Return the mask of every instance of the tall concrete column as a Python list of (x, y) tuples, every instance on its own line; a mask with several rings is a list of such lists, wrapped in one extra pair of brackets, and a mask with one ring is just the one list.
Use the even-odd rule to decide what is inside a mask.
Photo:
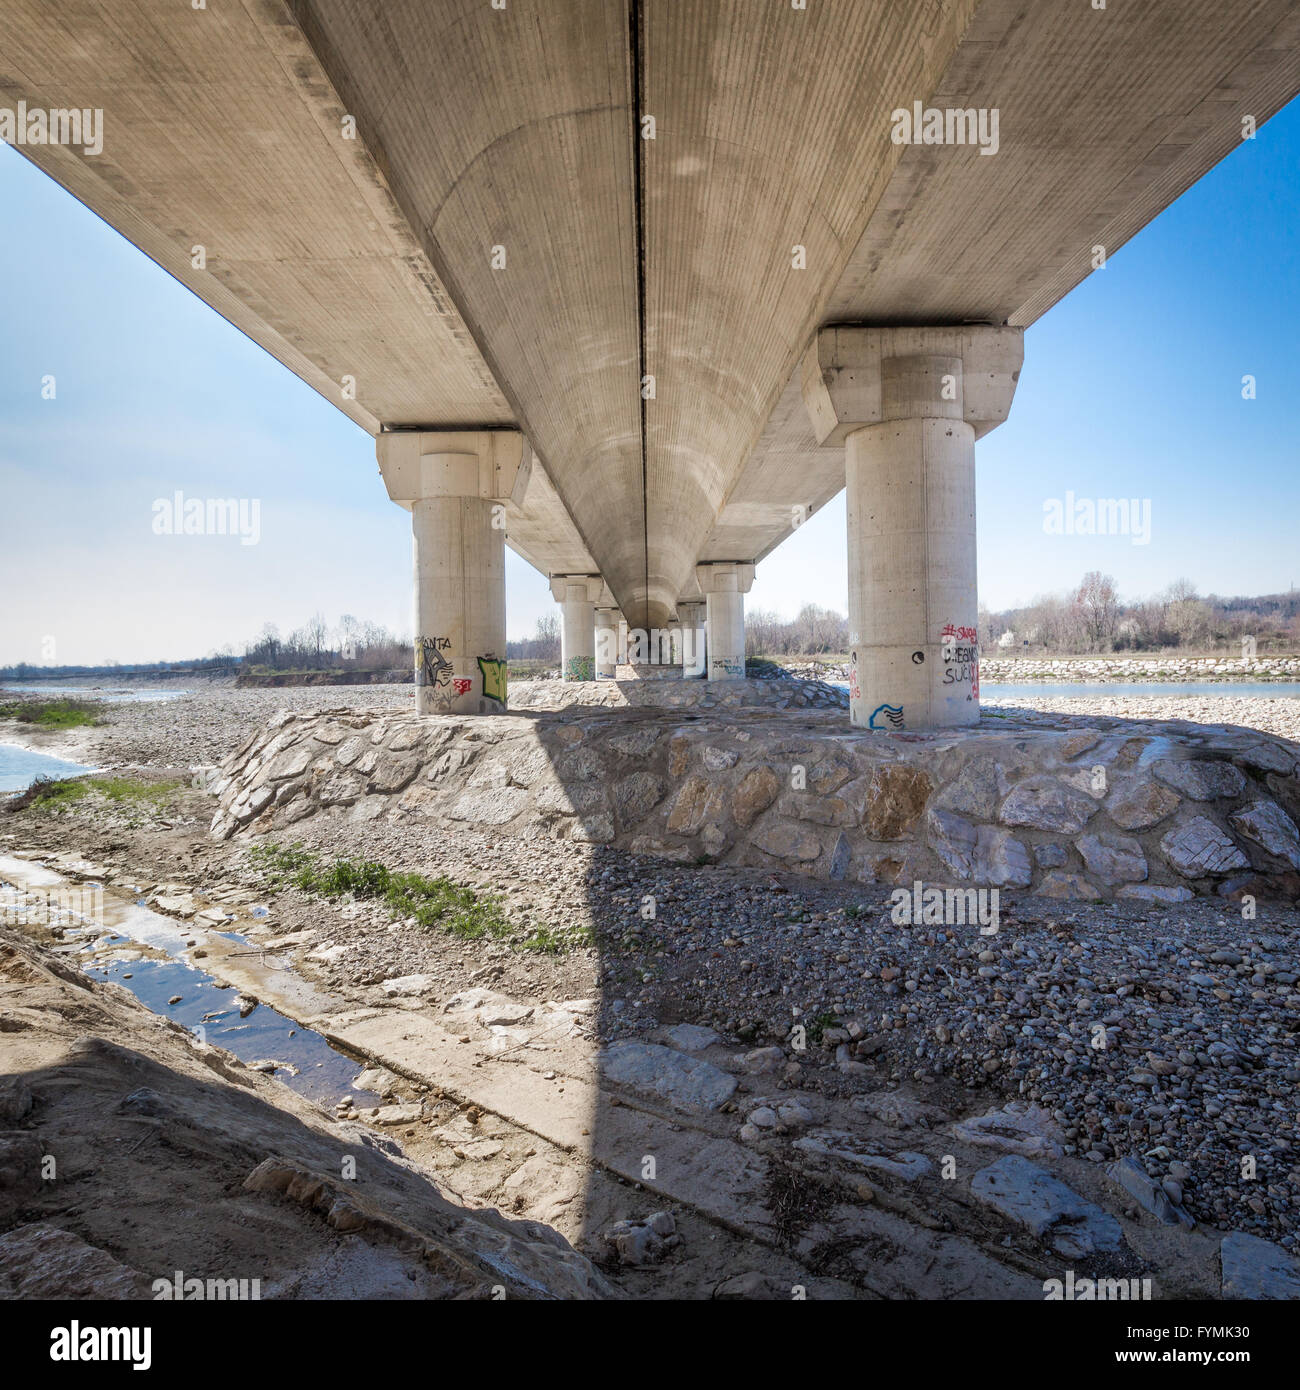
[(706, 612), (707, 606), (704, 599), (679, 600), (677, 607), (682, 640), (682, 678), (693, 679), (703, 679), (707, 674)]
[(551, 588), (554, 598), (561, 604), (562, 678), (567, 681), (591, 681), (596, 677), (595, 606), (604, 588), (598, 577), (580, 575), (552, 576)]
[(421, 714), (500, 713), (507, 707), (506, 622), (504, 571), (505, 502), (526, 485), (529, 455), (523, 437), (515, 431), (389, 431), (381, 432), (376, 442), (379, 465), (390, 498), (411, 511), (414, 537), (415, 619), (414, 655), (417, 708)]
[(621, 614), (607, 586), (602, 586), (602, 592), (594, 611), (595, 623), (595, 675), (597, 679), (612, 679), (616, 677), (619, 660)]
[(862, 728), (885, 732), (973, 725), (979, 721), (974, 443), (1007, 417), (1023, 357), (1021, 329), (984, 327), (870, 329), (853, 327), (822, 329), (805, 358), (802, 381), (804, 398), (820, 445), (845, 447), (851, 723)]
[(696, 572), (699, 586), (705, 597), (708, 640), (707, 679), (713, 681), (745, 678), (744, 594), (753, 586), (754, 564), (729, 562), (697, 564)]

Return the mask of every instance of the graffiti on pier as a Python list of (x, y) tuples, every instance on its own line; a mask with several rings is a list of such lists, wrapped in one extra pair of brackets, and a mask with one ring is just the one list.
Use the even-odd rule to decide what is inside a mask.
[(564, 680), (569, 681), (589, 681), (595, 679), (595, 662), (593, 656), (580, 655), (567, 658), (564, 669)]
[(974, 627), (954, 625), (950, 623), (944, 626), (940, 635), (941, 652), (944, 664), (943, 685), (970, 685), (971, 689), (966, 698), (970, 700), (979, 698), (978, 634)]
[(861, 699), (861, 693), (858, 675), (858, 659), (856, 651), (851, 653), (851, 658), (848, 679), (849, 695), (851, 702)]
[(455, 696), (460, 697), (469, 693), (472, 688), (473, 683), (472, 679), (465, 677), (455, 677), (452, 681), (452, 686)]
[(888, 704), (881, 704), (872, 713), (868, 722), (868, 728), (874, 730), (901, 730), (904, 726), (904, 709), (900, 706), (896, 707)]
[(477, 661), (482, 677), (484, 697), (498, 702), (504, 707), (507, 701), (507, 662), (501, 659), (478, 657)]
[(451, 663), (442, 653), (450, 647), (450, 639), (443, 637), (419, 637), (415, 645), (415, 682), (417, 686), (431, 686), (438, 688), (445, 686), (450, 678), (453, 670)]

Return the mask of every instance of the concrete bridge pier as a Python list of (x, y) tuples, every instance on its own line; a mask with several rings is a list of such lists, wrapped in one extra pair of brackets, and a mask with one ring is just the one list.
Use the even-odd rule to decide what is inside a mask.
[(974, 442), (1008, 416), (1024, 348), (1019, 328), (977, 326), (921, 328), (826, 328), (818, 334), (804, 362), (801, 388), (820, 445), (845, 448), (848, 548), (848, 609), (850, 656), (850, 718), (853, 725), (878, 732), (970, 726), (979, 722)]
[(526, 443), (516, 431), (443, 431), (385, 430), (376, 437), (377, 458), (389, 497), (412, 512), (414, 545), (415, 629), (414, 655), (417, 708), (421, 714), (499, 713), (506, 708), (506, 615), (504, 569), (505, 505), (527, 480)]
[(595, 679), (615, 679), (617, 672), (620, 649), (621, 614), (607, 587), (603, 587), (601, 597), (594, 610), (595, 626)]
[(706, 627), (707, 601), (702, 599), (680, 600), (677, 607), (680, 622), (682, 673), (684, 679), (704, 679), (707, 674), (707, 644)]
[(752, 587), (754, 576), (753, 563), (701, 563), (696, 568), (698, 584), (705, 596), (708, 634), (707, 679), (713, 681), (745, 678), (744, 594)]
[(552, 595), (561, 606), (562, 678), (566, 681), (590, 681), (596, 678), (596, 647), (595, 614), (596, 606), (605, 590), (600, 577), (585, 575), (560, 575), (551, 578)]

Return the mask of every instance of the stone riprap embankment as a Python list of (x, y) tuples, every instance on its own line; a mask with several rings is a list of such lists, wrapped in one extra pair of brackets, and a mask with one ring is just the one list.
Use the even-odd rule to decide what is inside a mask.
[(866, 734), (845, 727), (842, 712), (790, 712), (736, 703), (720, 719), (664, 708), (576, 709), (468, 718), (345, 708), (277, 716), (223, 765), (214, 835), (285, 830), (310, 815), (396, 824), (411, 820), (501, 834), (602, 844), (685, 862), (721, 862), (792, 871), (821, 879), (1030, 889), (1051, 897), (1171, 903), (1214, 893), (1295, 898), (1300, 892), (1300, 745), (1249, 729), (1100, 719), (1091, 727), (1054, 728), (1031, 714), (1024, 722), (990, 715), (978, 729), (920, 734)]
[(779, 676), (718, 682), (673, 679), (576, 681), (542, 680), (510, 685), (509, 705), (512, 710), (558, 710), (575, 707), (620, 709), (662, 708), (705, 712), (746, 708), (848, 710), (848, 691), (818, 680), (788, 679)]
[(980, 677), (983, 684), (1036, 682), (1051, 683), (1089, 683), (1228, 681), (1300, 681), (1300, 657), (1221, 658), (1115, 657), (1037, 659), (1003, 659), (982, 655), (980, 662)]

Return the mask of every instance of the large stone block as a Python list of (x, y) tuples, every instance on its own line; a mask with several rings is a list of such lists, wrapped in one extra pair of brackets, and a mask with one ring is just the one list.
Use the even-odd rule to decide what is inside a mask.
[(686, 835), (696, 834), (706, 821), (715, 819), (724, 813), (725, 803), (725, 794), (721, 787), (714, 786), (708, 779), (694, 775), (682, 784), (668, 816), (667, 827), (670, 832)]
[(1131, 837), (1092, 834), (1080, 837), (1075, 843), (1090, 874), (1105, 884), (1113, 886), (1122, 883), (1143, 881), (1148, 875), (1148, 865), (1141, 843)]
[(765, 810), (770, 806), (780, 792), (781, 781), (771, 767), (762, 765), (745, 773), (731, 794), (731, 813), (737, 825), (747, 828)]
[(777, 821), (766, 824), (750, 837), (750, 843), (765, 853), (777, 858), (802, 862), (814, 861), (821, 853), (821, 843), (817, 837), (800, 825), (786, 821)]
[(1009, 1154), (976, 1173), (971, 1181), (972, 1195), (1018, 1224), (1068, 1258), (1080, 1258), (1121, 1249), (1122, 1230), (1116, 1218), (1078, 1195), (1057, 1179), (1019, 1154)]
[(1193, 800), (1204, 801), (1241, 796), (1246, 787), (1246, 779), (1243, 773), (1231, 763), (1217, 761), (1161, 759), (1152, 764), (1152, 770), (1158, 778)]
[(995, 886), (1011, 886), (1028, 887), (1032, 880), (1032, 865), (1025, 845), (1006, 831), (992, 826), (980, 826), (977, 833), (977, 842), (972, 871), (974, 881)]
[(1052, 777), (1033, 777), (1017, 785), (1003, 803), (999, 818), (1004, 825), (1054, 831), (1072, 834), (1082, 830), (1099, 806), (1091, 795), (1070, 784)]
[(967, 879), (971, 877), (977, 844), (977, 831), (975, 825), (950, 811), (931, 810), (927, 818), (928, 842), (951, 872), (959, 878)]
[(1192, 879), (1229, 872), (1234, 869), (1248, 867), (1249, 861), (1224, 830), (1206, 817), (1196, 816), (1173, 828), (1161, 838), (1160, 848), (1174, 869), (1183, 876)]
[(1286, 862), (1293, 868), (1300, 868), (1300, 836), (1295, 823), (1276, 803), (1266, 800), (1257, 800), (1230, 815), (1229, 822), (1238, 833), (1259, 846), (1269, 854)]
[(868, 837), (875, 840), (898, 840), (907, 837), (920, 819), (932, 789), (930, 777), (921, 769), (902, 764), (881, 764), (872, 769), (862, 823)]
[(1146, 777), (1142, 777), (1114, 790), (1105, 807), (1112, 820), (1122, 829), (1133, 831), (1153, 827), (1173, 813), (1181, 803), (1181, 799), (1173, 792)]
[(620, 822), (625, 826), (630, 826), (641, 820), (653, 810), (662, 800), (666, 792), (666, 785), (662, 778), (651, 772), (641, 771), (622, 778), (615, 786), (614, 799)]
[(684, 1111), (693, 1112), (713, 1111), (726, 1102), (736, 1090), (737, 1079), (704, 1060), (663, 1046), (632, 1041), (611, 1043), (599, 1057), (599, 1067), (604, 1080), (655, 1096)]
[(958, 812), (983, 820), (993, 819), (999, 802), (1008, 792), (1008, 782), (1003, 768), (991, 757), (979, 757), (969, 762), (960, 771), (936, 796), (934, 805), (940, 809)]

